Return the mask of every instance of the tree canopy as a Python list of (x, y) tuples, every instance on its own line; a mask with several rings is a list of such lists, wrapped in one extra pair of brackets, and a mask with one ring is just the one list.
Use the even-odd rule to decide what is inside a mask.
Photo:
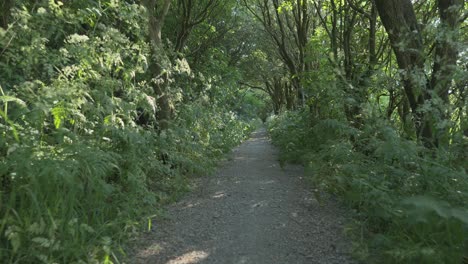
[(468, 177), (466, 172), (468, 147), (468, 60), (467, 2), (459, 0), (104, 0), (97, 1), (2, 0), (0, 4), (0, 199), (0, 258), (8, 263), (59, 263), (118, 262), (122, 255), (121, 245), (155, 216), (154, 212), (186, 191), (190, 176), (208, 173), (227, 151), (241, 142), (262, 121), (267, 121), (272, 139), (281, 148), (283, 160), (304, 163), (314, 186), (336, 194), (355, 211), (362, 234), (356, 256), (367, 261), (386, 261), (390, 263), (461, 263), (468, 258)]

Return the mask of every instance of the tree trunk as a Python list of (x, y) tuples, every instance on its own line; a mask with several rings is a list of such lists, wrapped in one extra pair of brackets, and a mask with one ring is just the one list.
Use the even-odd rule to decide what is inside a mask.
[(177, 35), (174, 48), (176, 52), (182, 52), (189, 37), (191, 33), (193, 28), (198, 25), (205, 21), (222, 2), (221, 0), (208, 0), (204, 1), (198, 0), (177, 0), (178, 8), (180, 28), (177, 32)]
[[(439, 29), (439, 33), (435, 43), (435, 49), (433, 71), (431, 78), (431, 83), (430, 87), (434, 94), (441, 98), (442, 103), (449, 104), (449, 92), (456, 67), (458, 55), (457, 47), (459, 34), (458, 33), (458, 29), (460, 22), (460, 15), (463, 5), (463, 0), (439, 0), (438, 5), (440, 21)], [(444, 127), (437, 130), (437, 135), (438, 145), (448, 145), (448, 127)], [(442, 105), (439, 110), (443, 119), (448, 119), (450, 115), (449, 111)]]
[(449, 91), (455, 70), (458, 53), (456, 47), (458, 39), (457, 31), (460, 23), (460, 14), (464, 4), (462, 0), (437, 0), (439, 12), (440, 24), (435, 46), (436, 47), (432, 75), (429, 80), (424, 71), (424, 47), (421, 34), (412, 5), (411, 0), (374, 0), (382, 22), (387, 32), (400, 69), (403, 71), (403, 84), (413, 115), (418, 138), (428, 147), (438, 147), (440, 139), (444, 138), (447, 133), (446, 131), (435, 131), (435, 122), (440, 122), (448, 118), (449, 114), (443, 109), (446, 107), (433, 107), (428, 111), (422, 107), (435, 97), (440, 98), (445, 104), (449, 104)]
[(418, 137), (426, 147), (434, 147), (436, 144), (430, 114), (422, 109), (425, 102), (431, 99), (430, 95), (427, 88), (428, 80), (424, 71), (424, 65), (425, 61), (424, 54), (424, 48), (421, 33), (419, 29), (415, 13), (412, 5), (411, 0), (375, 0), (376, 7), (390, 40), (391, 45), (396, 57), (398, 65), (402, 72), (404, 90), (411, 108)]
[(274, 77), (274, 79), (270, 84), (270, 81), (265, 81), (265, 84), (266, 90), (270, 97), (272, 101), (274, 114), (277, 115), (280, 113), (283, 103), (283, 94), (281, 90), (278, 90), (278, 86), (276, 84), (276, 80)]
[(332, 7), (332, 15), (331, 19), (332, 24), (331, 35), (331, 49), (333, 53), (333, 55), (334, 63), (338, 63), (338, 27), (337, 23), (338, 19), (338, 10), (336, 6), (335, 0), (331, 0), (330, 3)]
[(8, 25), (11, 13), (11, 9), (14, 5), (14, 0), (2, 0), (0, 4), (0, 27), (4, 28), (5, 30), (8, 26)]
[(259, 0), (255, 1), (256, 5), (259, 9), (252, 8), (250, 4), (247, 0), (242, 0), (243, 4), (263, 25), (265, 30), (277, 46), (279, 56), (289, 71), (291, 85), (289, 85), (287, 100), (287, 108), (295, 109), (299, 101), (304, 105), (306, 100), (302, 79), (305, 73), (310, 67), (310, 62), (307, 62), (307, 45), (309, 41), (311, 25), (310, 1), (291, 1), (292, 10), (287, 10), (281, 11), (281, 5), (284, 1), (276, 0)]
[(377, 60), (376, 42), (377, 22), (377, 10), (374, 1), (372, 1), (371, 6), (371, 12), (369, 18), (370, 25), (369, 30), (369, 65), (370, 71), (373, 71), (378, 59)]
[(437, 93), (444, 101), (448, 102), (448, 93), (454, 71), (455, 70), (458, 53), (457, 49), (458, 35), (457, 29), (458, 29), (460, 13), (462, 5), (462, 0), (439, 0), (438, 2), (440, 21), (440, 34), (436, 42), (435, 58), (433, 68), (433, 73), (431, 81), (431, 88), (437, 91)]
[(172, 0), (164, 0), (162, 5), (159, 9), (158, 0), (149, 0), (145, 2), (148, 11), (149, 27), (149, 33), (152, 49), (149, 69), (150, 73), (153, 77), (152, 83), (154, 92), (156, 96), (157, 100), (158, 109), (156, 113), (156, 118), (159, 124), (159, 129), (163, 130), (167, 129), (172, 113), (168, 86), (171, 63), (164, 49), (161, 36), (161, 31)]

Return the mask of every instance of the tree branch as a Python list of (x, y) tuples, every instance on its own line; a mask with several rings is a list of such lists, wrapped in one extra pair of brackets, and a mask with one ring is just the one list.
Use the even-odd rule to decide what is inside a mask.
[(252, 84), (247, 83), (240, 81), (236, 82), (240, 85), (243, 85), (253, 89), (261, 90), (262, 91), (267, 92), (267, 91), (264, 87), (252, 85)]

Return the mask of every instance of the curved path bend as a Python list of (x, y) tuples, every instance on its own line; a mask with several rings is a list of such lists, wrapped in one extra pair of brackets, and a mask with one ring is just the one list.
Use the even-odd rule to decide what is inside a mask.
[(234, 150), (228, 161), (224, 162), (213, 176), (197, 179), (195, 190), (179, 202), (169, 207), (166, 219), (154, 224), (153, 230), (145, 234), (139, 243), (137, 252), (132, 257), (131, 263), (180, 264), (198, 263), (203, 264), (213, 263), (226, 264), (312, 264), (316, 263), (333, 264), (352, 263), (347, 253), (350, 245), (343, 236), (343, 224), (345, 220), (343, 213), (334, 202), (330, 201), (320, 206), (302, 177), (303, 167), (290, 165), (283, 169), (279, 167), (277, 150), (270, 144), (265, 129), (253, 133), (252, 137)]

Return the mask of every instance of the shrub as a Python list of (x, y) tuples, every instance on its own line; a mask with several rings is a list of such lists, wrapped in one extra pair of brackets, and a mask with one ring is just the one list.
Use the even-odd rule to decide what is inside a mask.
[(276, 118), (270, 122), (270, 133), (273, 140), (280, 148), (286, 161), (298, 161), (306, 166), (308, 176), (314, 184), (315, 188), (321, 188), (338, 196), (355, 211), (360, 227), (355, 227), (356, 232), (362, 228), (366, 231), (362, 234), (366, 239), (360, 242), (357, 253), (368, 260), (390, 263), (462, 263), (468, 251), (468, 208), (466, 202), (468, 198), (468, 176), (465, 168), (456, 157), (461, 157), (458, 146), (443, 150), (429, 150), (410, 140), (400, 137), (398, 132), (382, 119), (368, 120), (362, 128), (358, 130), (339, 120), (323, 120), (310, 124), (307, 113), (290, 112)]

